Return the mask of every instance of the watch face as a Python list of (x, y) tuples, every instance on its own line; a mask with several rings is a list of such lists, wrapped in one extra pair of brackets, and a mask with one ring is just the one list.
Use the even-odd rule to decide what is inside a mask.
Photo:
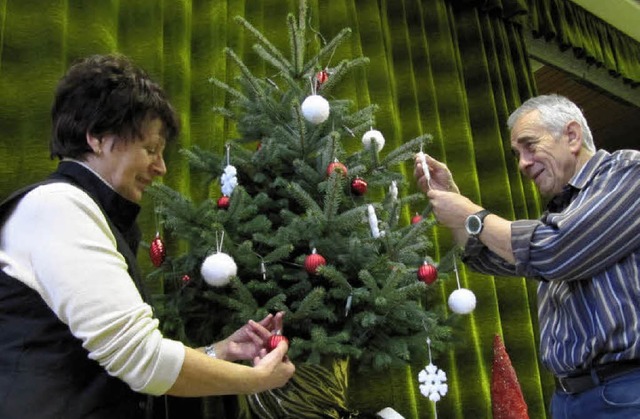
[(474, 215), (472, 215), (467, 218), (466, 223), (466, 228), (468, 233), (474, 235), (478, 234), (481, 230), (481, 221), (478, 216)]

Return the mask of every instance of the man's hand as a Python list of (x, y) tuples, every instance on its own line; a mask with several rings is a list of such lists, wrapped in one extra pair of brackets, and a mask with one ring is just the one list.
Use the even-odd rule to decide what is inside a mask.
[(427, 195), (432, 206), (433, 213), (439, 223), (453, 230), (464, 229), (464, 224), (468, 216), (481, 210), (482, 208), (461, 194), (454, 192), (447, 192), (433, 188), (428, 191)]
[[(425, 194), (431, 189), (454, 192), (459, 193), (459, 190), (453, 179), (452, 175), (447, 166), (443, 163), (436, 160), (424, 153), (421, 152), (416, 154), (414, 168), (414, 175), (420, 188)], [(425, 173), (425, 167), (423, 167), (425, 162), (428, 170)]]

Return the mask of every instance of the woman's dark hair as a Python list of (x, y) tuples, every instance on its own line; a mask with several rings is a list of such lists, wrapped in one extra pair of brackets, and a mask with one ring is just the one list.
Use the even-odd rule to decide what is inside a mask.
[(138, 140), (142, 135), (143, 123), (149, 118), (158, 118), (163, 122), (166, 141), (176, 138), (179, 132), (179, 121), (177, 115), (160, 86), (149, 78), (146, 72), (134, 64), (125, 56), (115, 54), (90, 56), (71, 66), (63, 78), (59, 81), (51, 111), (52, 123), (52, 135), (50, 145), (51, 158), (79, 158), (92, 151), (86, 140), (86, 133), (99, 137), (111, 134), (125, 141)]

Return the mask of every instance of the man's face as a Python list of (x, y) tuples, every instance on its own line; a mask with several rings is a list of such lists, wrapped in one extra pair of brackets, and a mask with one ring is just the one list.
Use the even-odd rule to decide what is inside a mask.
[(565, 128), (560, 138), (556, 138), (540, 123), (538, 111), (532, 111), (519, 118), (514, 125), (511, 132), (511, 147), (518, 160), (519, 168), (525, 176), (534, 181), (541, 195), (549, 197), (559, 194), (575, 173), (577, 166), (577, 155), (581, 142), (574, 139), (576, 132), (570, 129), (570, 122)]

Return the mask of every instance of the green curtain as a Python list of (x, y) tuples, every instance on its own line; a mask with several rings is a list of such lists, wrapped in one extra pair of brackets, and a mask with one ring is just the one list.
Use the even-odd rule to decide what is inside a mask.
[[(431, 133), (435, 140), (426, 151), (447, 162), (464, 194), (504, 217), (535, 217), (539, 212), (539, 199), (531, 184), (521, 179), (511, 155), (505, 121), (510, 111), (536, 92), (522, 35), (527, 9), (524, 0), (465, 1), (439, 0), (310, 0), (312, 27), (329, 39), (345, 26), (353, 29), (352, 39), (325, 65), (332, 66), (343, 57), (369, 56), (371, 63), (347, 81), (338, 95), (352, 99), (358, 108), (375, 102), (380, 107), (375, 127), (384, 133), (389, 149), (418, 134)], [(212, 75), (232, 83), (237, 72), (221, 51), (231, 46), (258, 75), (269, 76), (274, 70), (264, 67), (252, 51), (253, 38), (232, 21), (237, 14), (246, 17), (275, 44), (286, 48), (287, 34), (283, 24), (286, 14), (297, 9), (297, 0), (100, 0), (0, 0), (0, 197), (25, 184), (41, 179), (56, 166), (48, 159), (49, 109), (55, 84), (71, 62), (89, 54), (119, 51), (132, 57), (165, 87), (180, 113), (183, 131), (178, 143), (169, 146), (166, 156), (169, 171), (163, 182), (196, 199), (208, 196), (203, 175), (192, 173), (178, 150), (193, 145), (221, 151), (225, 140), (233, 137), (236, 128), (210, 110), (225, 103), (227, 98), (207, 82)], [(473, 314), (457, 319), (454, 348), (449, 352), (435, 354), (433, 362), (447, 373), (450, 393), (435, 405), (419, 393), (417, 373), (430, 362), (426, 359), (415, 359), (408, 368), (384, 373), (350, 375), (349, 400), (352, 408), (370, 414), (390, 405), (409, 419), (437, 416), (451, 418), (491, 417), (490, 385), (493, 335), (501, 334), (519, 378), (531, 417), (545, 418), (553, 382), (538, 363), (535, 284), (520, 278), (492, 278), (461, 269), (461, 284), (475, 292), (479, 303)], [(146, 240), (151, 240), (157, 228), (150, 202), (145, 201), (140, 223)], [(437, 229), (433, 233), (435, 260), (454, 245), (449, 232)], [(207, 417), (221, 417), (235, 402), (226, 399), (204, 403)], [(439, 283), (442, 307), (450, 293), (457, 287), (454, 280)], [(152, 269), (144, 251), (139, 258), (144, 270)], [(412, 166), (403, 167), (408, 178), (412, 176)], [(175, 252), (180, 250), (176, 243), (167, 243)], [(160, 284), (151, 283), (156, 292), (161, 292)]]
[(562, 0), (527, 0), (529, 4), (529, 16), (528, 23), (534, 36), (543, 38), (561, 50), (571, 49), (577, 59), (583, 60), (590, 64), (607, 69), (613, 77), (620, 77), (625, 82), (636, 88), (640, 82), (640, 43), (570, 1)]

